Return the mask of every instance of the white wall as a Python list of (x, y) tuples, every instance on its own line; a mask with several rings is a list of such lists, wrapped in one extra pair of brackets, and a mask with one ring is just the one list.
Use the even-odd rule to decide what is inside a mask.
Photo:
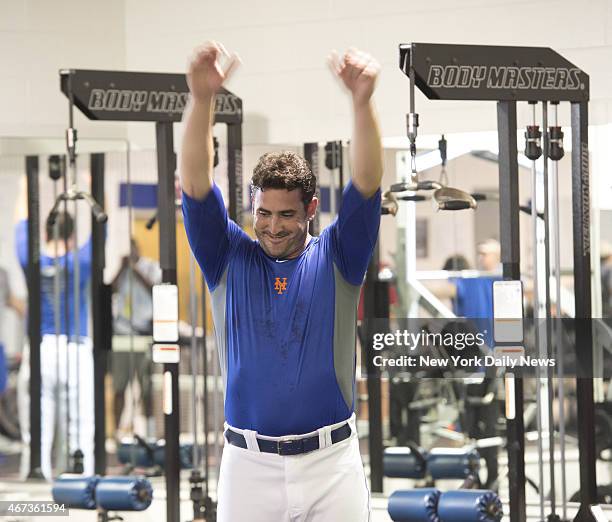
[[(223, 2), (208, 0), (180, 0), (172, 3), (156, 0), (126, 0), (126, 65), (133, 69), (164, 71), (183, 71), (192, 47), (208, 39), (218, 39), (240, 54), (244, 62), (229, 87), (245, 101), (245, 143), (300, 143), (304, 141), (345, 138), (350, 135), (349, 105), (326, 69), (325, 60), (328, 51), (353, 45), (371, 51), (384, 65), (376, 98), (384, 136), (405, 136), (405, 115), (408, 105), (407, 79), (399, 70), (397, 45), (402, 42), (423, 41), (428, 42), (550, 46), (590, 74), (592, 99), (590, 120), (593, 124), (609, 122), (612, 97), (612, 2), (605, 0), (574, 1), (514, 0), (435, 0), (417, 2), (402, 0), (316, 0), (301, 2), (231, 0)], [(456, 132), (496, 128), (494, 103), (430, 102), (419, 96), (417, 100), (423, 133)], [(148, 139), (140, 128), (129, 132), (136, 141)]]
[[(384, 137), (405, 136), (405, 114), (408, 109), (408, 81), (398, 69), (398, 43), (411, 41), (550, 46), (584, 69), (591, 77), (590, 124), (612, 123), (612, 1), (592, 0), (578, 3), (570, 0), (432, 0), (425, 2), (390, 0), (313, 0), (309, 2), (219, 0), (109, 0), (103, 3), (90, 0), (0, 0), (0, 64), (3, 76), (0, 85), (0, 136), (52, 136), (61, 140), (67, 124), (67, 102), (59, 90), (58, 69), (65, 67), (98, 68), (182, 72), (193, 47), (207, 39), (218, 39), (240, 54), (244, 62), (229, 86), (244, 100), (246, 110), (244, 131), (246, 180), (257, 156), (273, 143), (289, 143), (300, 149), (302, 142), (349, 138), (351, 130), (350, 110), (346, 98), (327, 70), (325, 62), (328, 51), (355, 45), (373, 53), (384, 65), (376, 98)], [(416, 107), (421, 116), (420, 135), (495, 129), (495, 103), (442, 102), (428, 101), (418, 94)], [(76, 124), (81, 138), (130, 136), (135, 150), (154, 146), (153, 125), (89, 122), (77, 112)], [(392, 244), (393, 231), (384, 227), (383, 244)], [(527, 111), (523, 107), (519, 115), (519, 127), (527, 123)], [(593, 168), (607, 173), (607, 164), (593, 162)], [(570, 123), (566, 107), (561, 110), (561, 123)], [(178, 149), (181, 131), (177, 124), (176, 135)], [(386, 174), (394, 178), (393, 164), (387, 162), (391, 169)], [(600, 181), (599, 186), (609, 188), (610, 183)], [(9, 218), (0, 212), (1, 222)]]
[[(125, 65), (125, 31), (124, 0), (108, 0), (101, 2), (90, 0), (0, 0), (0, 136), (39, 136), (62, 137), (67, 126), (68, 111), (66, 98), (60, 93), (58, 71), (62, 68), (124, 69)], [(81, 136), (125, 136), (125, 125), (107, 124), (100, 122), (88, 122), (78, 114), (75, 122)]]
[[(350, 133), (350, 114), (347, 102), (325, 67), (327, 51), (354, 45), (371, 51), (384, 65), (377, 96), (384, 136), (404, 136), (404, 114), (407, 110), (407, 80), (397, 67), (397, 45), (401, 42), (417, 41), (551, 46), (590, 74), (592, 99), (590, 118), (592, 124), (612, 122), (612, 70), (612, 3), (606, 0), (590, 0), (578, 3), (570, 0), (484, 0), (409, 2), (402, 0), (316, 0), (300, 2), (230, 0), (225, 2), (209, 0), (109, 0), (103, 3), (92, 0), (4, 0), (0, 2), (0, 115), (0, 136), (62, 136), (66, 125), (66, 100), (59, 92), (57, 71), (63, 67), (126, 69), (153, 71), (183, 71), (191, 48), (207, 39), (218, 39), (242, 56), (244, 63), (229, 87), (245, 100), (245, 143), (298, 143), (316, 140), (347, 138)], [(496, 122), (493, 103), (432, 102), (417, 97), (423, 133), (431, 133), (493, 129)], [(89, 122), (77, 114), (77, 124), (82, 137), (123, 136), (124, 124)], [(154, 142), (150, 125), (131, 125), (130, 136), (146, 148)]]

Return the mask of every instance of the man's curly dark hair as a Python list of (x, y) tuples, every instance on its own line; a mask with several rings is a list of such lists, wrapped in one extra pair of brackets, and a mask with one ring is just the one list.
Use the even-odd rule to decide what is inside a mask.
[(303, 203), (306, 208), (311, 201), (316, 191), (316, 179), (307, 161), (294, 152), (286, 151), (281, 152), (266, 153), (259, 160), (254, 170), (252, 178), (252, 191), (270, 189), (285, 189), (289, 191), (297, 189), (301, 189)]

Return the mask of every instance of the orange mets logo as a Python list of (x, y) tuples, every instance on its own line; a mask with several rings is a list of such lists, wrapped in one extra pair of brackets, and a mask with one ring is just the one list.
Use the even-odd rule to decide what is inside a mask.
[(280, 296), (281, 295), (286, 291), (287, 287), (287, 278), (284, 278), (276, 277), (274, 287), (274, 288)]

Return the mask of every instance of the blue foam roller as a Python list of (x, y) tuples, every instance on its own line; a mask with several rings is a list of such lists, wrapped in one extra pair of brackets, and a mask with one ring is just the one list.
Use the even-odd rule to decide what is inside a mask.
[(501, 521), (503, 513), (502, 503), (498, 496), (495, 492), (488, 490), (456, 490), (442, 493), (438, 503), (438, 514), (441, 522), (497, 522)]
[(461, 479), (465, 478), (469, 475), (478, 473), (480, 466), (480, 455), (475, 449), (471, 448), (467, 449), (463, 448), (435, 448), (429, 451), (427, 458), (427, 468), (432, 479)]
[(388, 512), (392, 520), (396, 522), (439, 522), (439, 518), (437, 512), (437, 507), (441, 492), (435, 488), (419, 488), (419, 489), (395, 491), (390, 497), (388, 504)]
[(179, 454), (181, 469), (191, 469), (193, 466), (193, 444), (189, 443), (189, 444), (180, 444)]
[[(189, 443), (182, 443), (179, 448), (179, 461), (181, 469), (191, 469), (193, 461), (193, 444)], [(154, 457), (155, 464), (165, 469), (165, 442), (161, 441), (155, 448)]]
[(117, 511), (141, 511), (147, 509), (150, 505), (152, 501), (153, 490), (149, 481), (140, 477), (118, 476), (116, 477), (105, 477), (100, 480), (96, 489), (96, 500), (98, 507), (108, 510)]
[[(391, 448), (386, 448), (384, 452), (383, 463), (384, 475), (387, 477), (398, 478), (421, 479), (425, 477), (426, 465), (420, 461), (412, 450), (407, 447), (393, 447)], [(428, 453), (420, 449), (422, 455), (426, 458)]]
[(83, 509), (96, 509), (95, 490), (100, 478), (98, 475), (90, 477), (59, 477), (53, 482), (52, 493), (53, 500), (59, 504), (65, 504), (68, 508)]
[[(118, 446), (117, 456), (120, 463), (125, 464), (133, 464), (139, 467), (151, 467), (155, 464), (154, 459), (149, 453), (145, 447), (136, 443), (137, 442), (123, 442)], [(155, 441), (151, 444), (154, 450), (155, 452)]]

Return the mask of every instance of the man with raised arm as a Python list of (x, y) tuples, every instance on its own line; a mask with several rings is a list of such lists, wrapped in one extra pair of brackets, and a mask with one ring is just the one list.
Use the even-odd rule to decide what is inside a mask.
[(192, 99), (184, 117), (185, 127), (180, 160), (184, 221), (190, 245), (203, 271), (212, 296), (214, 324), (224, 383), (226, 432), (218, 489), (218, 521), (223, 522), (367, 521), (369, 517), (369, 494), (359, 451), (354, 415), (356, 318), (360, 288), (377, 239), (380, 217), (380, 186), (383, 170), (381, 139), (371, 100), (379, 70), (376, 60), (354, 49), (330, 58), (331, 68), (349, 92), (354, 114), (354, 130), (351, 144), (352, 178), (345, 189), (338, 218), (317, 237), (309, 236), (308, 225), (317, 211), (316, 181), (307, 162), (293, 152), (269, 153), (261, 157), (253, 172), (252, 189), (254, 229), (257, 241), (252, 240), (228, 217), (220, 191), (213, 181), (213, 149), (214, 97), (238, 62), (221, 44), (210, 42), (195, 50), (187, 76)]
[[(87, 475), (94, 474), (94, 422), (93, 345), (88, 333), (88, 287), (91, 277), (92, 250), (91, 237), (79, 249), (75, 260), (71, 248), (77, 240), (74, 233), (74, 219), (69, 213), (59, 212), (55, 226), (47, 222), (45, 228), (45, 240), (40, 253), (41, 286), (40, 290), (41, 312), (41, 342), (40, 346), (41, 382), (41, 470), (47, 481), (63, 472), (77, 449), (83, 453), (83, 472)], [(22, 439), (28, 450), (22, 453), (22, 473), (26, 473), (29, 466), (30, 420), (29, 411), (30, 349), (29, 345), (24, 348), (24, 354), (19, 374), (18, 403)], [(28, 264), (28, 232), (26, 187), (24, 183), (16, 207), (15, 245), (19, 262), (25, 274)], [(80, 302), (74, 303), (74, 270), (77, 263), (79, 267)], [(74, 317), (77, 312), (80, 316), (78, 342)], [(64, 454), (65, 445), (58, 442), (63, 438), (68, 440), (69, 455)], [(60, 293), (55, 296), (55, 279), (57, 275)], [(52, 465), (52, 453), (57, 455), (54, 475)], [(67, 289), (64, 280), (65, 269), (69, 274)], [(56, 325), (55, 304), (59, 313)], [(68, 419), (69, 427), (63, 421), (64, 417)], [(66, 318), (66, 305), (69, 313)]]

